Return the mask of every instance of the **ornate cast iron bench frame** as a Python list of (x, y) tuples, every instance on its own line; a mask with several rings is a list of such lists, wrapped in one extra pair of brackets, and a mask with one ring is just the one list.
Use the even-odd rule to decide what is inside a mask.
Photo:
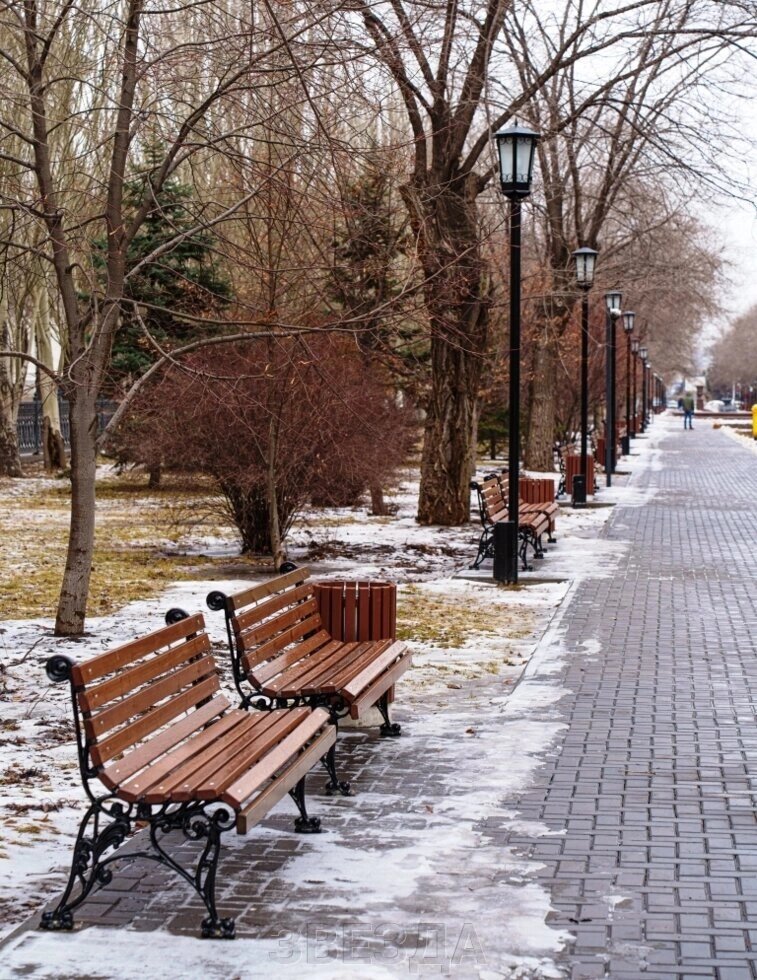
[[(207, 911), (200, 928), (204, 938), (234, 938), (235, 920), (218, 916), (214, 889), (222, 835), (233, 829), (244, 835), (288, 792), (300, 811), (294, 827), (301, 833), (319, 832), (320, 820), (308, 816), (305, 803), (305, 775), (333, 746), (336, 736), (327, 711), (304, 708), (275, 711), (252, 720), (249, 714), (232, 707), (221, 691), (202, 615), (171, 617), (168, 626), (79, 664), (63, 654), (49, 658), (46, 669), (51, 681), (70, 684), (80, 774), (89, 805), (78, 830), (68, 882), (55, 908), (42, 914), (42, 929), (73, 929), (73, 912), (96, 887), (111, 882), (113, 862), (141, 857), (153, 860), (175, 871), (194, 888)], [(165, 836), (176, 831), (202, 846), (195, 866), (186, 868), (164, 846)], [(137, 846), (123, 854), (119, 847), (138, 829), (138, 824), (147, 824)]]

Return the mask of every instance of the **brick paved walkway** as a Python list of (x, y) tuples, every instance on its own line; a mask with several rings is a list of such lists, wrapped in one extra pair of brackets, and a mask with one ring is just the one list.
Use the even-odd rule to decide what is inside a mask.
[[(672, 431), (662, 442), (662, 466), (649, 466), (630, 479), (643, 506), (617, 506), (603, 535), (623, 558), (615, 575), (604, 573), (577, 586), (558, 626), (510, 699), (488, 681), (450, 692), (444, 708), (430, 717), (421, 697), (403, 707), (413, 736), (381, 744), (363, 733), (348, 736), (347, 774), (359, 783), (359, 798), (315, 801), (314, 808), (335, 839), (284, 836), (290, 819), (279, 809), (259, 832), (232, 846), (223, 866), (218, 905), (237, 920), (240, 977), (282, 974), (291, 966), (303, 976), (398, 977), (412, 975), (539, 978), (561, 974), (569, 977), (746, 979), (757, 976), (757, 838), (752, 781), (757, 778), (757, 732), (754, 707), (757, 672), (751, 630), (757, 623), (757, 456), (701, 424), (691, 433)], [(199, 907), (179, 882), (135, 865), (94, 897), (78, 916), (84, 924), (118, 925), (130, 947), (136, 930), (170, 931), (165, 949), (180, 976), (180, 937), (196, 934)], [(61, 937), (29, 932), (14, 940), (12, 976), (38, 975), (34, 966)], [(501, 800), (501, 766), (524, 769), (521, 794)], [(536, 750), (542, 767), (535, 771), (523, 762)], [(533, 928), (553, 904), (540, 936)], [(93, 929), (66, 938), (80, 945)], [(519, 935), (517, 924), (522, 913), (528, 935)], [(567, 942), (555, 953), (558, 934)]]
[(744, 980), (757, 976), (757, 825), (754, 806), (757, 775), (757, 663), (754, 640), (757, 611), (757, 456), (700, 422), (692, 433), (676, 431), (663, 441), (664, 469), (647, 469), (633, 484), (658, 491), (646, 506), (617, 508), (605, 530), (608, 539), (631, 539), (627, 565), (612, 579), (587, 580), (578, 590), (564, 620), (566, 645), (572, 656), (560, 681), (573, 693), (559, 705), (570, 725), (562, 744), (533, 787), (516, 801), (519, 812), (567, 832), (558, 840), (504, 837), (545, 866), (538, 875), (550, 887), (555, 911), (549, 922), (572, 930), (576, 938), (564, 957), (573, 977), (651, 978), (712, 977), (722, 980)]

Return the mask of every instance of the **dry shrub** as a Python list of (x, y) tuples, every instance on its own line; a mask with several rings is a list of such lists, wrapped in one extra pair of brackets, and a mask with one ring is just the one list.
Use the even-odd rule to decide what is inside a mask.
[(229, 516), (240, 532), (244, 551), (275, 554), (295, 515), (309, 499), (321, 505), (353, 505), (367, 489), (383, 485), (406, 457), (415, 434), (413, 411), (400, 406), (380, 367), (365, 358), (349, 338), (319, 333), (305, 338), (261, 340), (209, 347), (162, 372), (138, 399), (131, 414), (114, 436), (115, 453), (122, 462), (140, 463), (154, 470), (157, 466), (205, 473), (212, 476), (224, 497)]

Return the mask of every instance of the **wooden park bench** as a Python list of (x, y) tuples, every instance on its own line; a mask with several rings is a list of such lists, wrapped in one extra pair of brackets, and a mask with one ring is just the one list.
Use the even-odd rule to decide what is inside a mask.
[[(90, 803), (79, 829), (68, 883), (55, 909), (44, 913), (40, 925), (46, 929), (73, 929), (73, 910), (83, 902), (94, 887), (110, 882), (112, 862), (144, 856), (173, 869), (194, 887), (208, 912), (201, 924), (202, 937), (233, 938), (235, 925), (232, 918), (219, 918), (215, 902), (215, 883), (222, 834), (234, 828), (244, 835), (288, 792), (301, 812), (294, 825), (299, 832), (318, 832), (321, 821), (308, 816), (305, 804), (305, 775), (332, 747), (336, 736), (327, 711), (301, 707), (254, 714), (232, 707), (221, 691), (202, 614), (186, 617), (80, 664), (63, 655), (51, 656), (46, 665), (51, 680), (70, 683), (81, 778)], [(195, 869), (183, 867), (175, 850), (167, 851), (165, 837), (175, 830), (201, 846)], [(142, 847), (123, 853), (118, 848), (141, 825), (147, 825)]]
[[(213, 611), (224, 611), (236, 686), (242, 698), (242, 706), (266, 708), (303, 704), (327, 708), (335, 728), (342, 717), (361, 718), (370, 707), (377, 707), (384, 721), (380, 728), (381, 736), (399, 736), (402, 728), (390, 721), (389, 706), (397, 679), (411, 666), (411, 655), (405, 644), (394, 639), (393, 608), (382, 602), (383, 591), (379, 583), (341, 583), (338, 615), (334, 610), (334, 593), (327, 590), (319, 597), (306, 568), (293, 567), (283, 575), (231, 595), (216, 591), (209, 593), (207, 603)], [(337, 780), (333, 750), (324, 760), (331, 778), (326, 791), (349, 794), (349, 784)]]
[[(509, 519), (507, 502), (502, 485), (497, 475), (490, 475), (480, 482), (473, 480), (470, 487), (477, 492), (482, 529), (476, 558), (471, 568), (478, 568), (485, 559), (493, 556), (494, 526), (498, 523)], [(543, 534), (547, 534), (549, 540), (553, 540), (554, 519), (538, 504), (520, 504), (518, 517), (519, 551), (523, 570), (531, 570), (528, 561), (528, 548), (532, 549), (534, 558), (543, 558), (545, 551), (542, 542)], [(553, 504), (558, 510), (560, 506)]]

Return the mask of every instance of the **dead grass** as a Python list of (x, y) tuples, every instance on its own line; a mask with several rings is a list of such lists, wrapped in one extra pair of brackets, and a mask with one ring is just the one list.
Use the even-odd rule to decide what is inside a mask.
[(533, 615), (529, 611), (499, 605), (467, 595), (464, 600), (454, 596), (428, 595), (415, 586), (408, 586), (398, 590), (397, 631), (399, 639), (425, 643), (441, 649), (461, 648), (469, 638), (486, 636), (503, 637), (514, 640), (532, 635), (535, 623)]
[[(202, 534), (234, 540), (232, 532), (208, 518), (209, 486), (202, 480), (191, 486), (186, 480), (155, 490), (147, 490), (145, 478), (127, 474), (98, 481), (96, 544), (88, 610), (89, 615), (106, 615), (130, 601), (159, 593), (172, 582), (192, 578), (198, 567), (227, 563), (228, 559), (181, 555), (183, 537), (202, 524)], [(54, 616), (65, 562), (69, 519), (70, 487), (67, 481), (29, 480), (13, 481), (12, 494), (4, 495), (0, 518), (0, 580), (3, 584), (1, 618), (16, 619)]]

